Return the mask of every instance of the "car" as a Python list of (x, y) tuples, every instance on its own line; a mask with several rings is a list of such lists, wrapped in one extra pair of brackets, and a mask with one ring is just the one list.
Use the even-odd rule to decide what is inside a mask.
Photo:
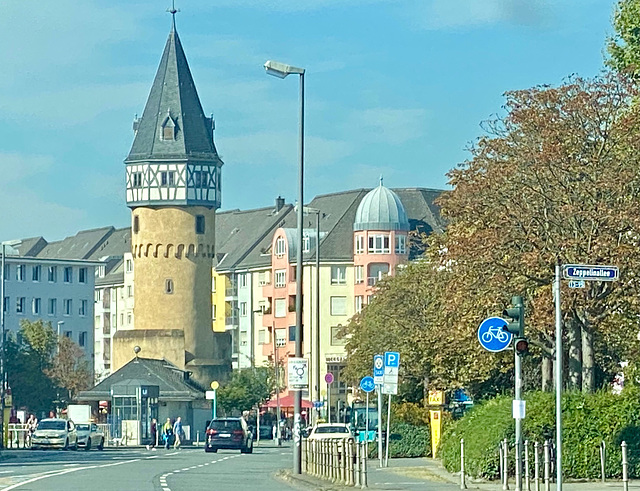
[(207, 429), (206, 434), (205, 447), (204, 445), (205, 452), (217, 452), (218, 449), (238, 449), (242, 453), (253, 453), (253, 435), (252, 430), (243, 418), (217, 418), (212, 420)]
[(104, 440), (105, 442), (104, 434), (97, 424), (93, 423), (80, 423), (76, 425), (77, 438), (78, 446), (83, 448), (88, 451), (94, 446), (99, 450), (104, 450)]
[(348, 424), (338, 423), (319, 423), (312, 429), (308, 437), (309, 440), (317, 440), (336, 439), (353, 441), (354, 437)]
[(55, 418), (48, 418), (40, 421), (37, 426), (32, 436), (31, 447), (33, 449), (60, 448), (66, 450), (70, 448), (74, 450), (78, 449), (77, 431), (74, 423), (70, 420)]

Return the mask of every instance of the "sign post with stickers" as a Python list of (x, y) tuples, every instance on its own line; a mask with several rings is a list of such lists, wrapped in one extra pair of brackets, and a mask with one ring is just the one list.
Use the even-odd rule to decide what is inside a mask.
[(373, 373), (374, 383), (376, 387), (378, 402), (377, 408), (378, 426), (378, 454), (380, 467), (383, 467), (383, 449), (382, 426), (382, 388), (384, 376), (384, 359), (383, 355), (378, 354), (374, 355), (373, 364)]

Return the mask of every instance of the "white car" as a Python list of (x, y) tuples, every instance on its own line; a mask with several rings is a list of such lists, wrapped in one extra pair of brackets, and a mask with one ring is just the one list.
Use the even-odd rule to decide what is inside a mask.
[(99, 450), (104, 450), (104, 440), (105, 442), (104, 434), (97, 424), (93, 423), (80, 423), (76, 425), (78, 446), (83, 447), (88, 451), (94, 446)]
[(341, 439), (346, 440), (355, 440), (348, 424), (338, 423), (318, 423), (312, 430), (309, 436), (309, 440)]
[(77, 451), (78, 443), (76, 429), (74, 423), (69, 420), (54, 418), (40, 420), (32, 436), (31, 445), (31, 449), (59, 448), (66, 450), (70, 448)]

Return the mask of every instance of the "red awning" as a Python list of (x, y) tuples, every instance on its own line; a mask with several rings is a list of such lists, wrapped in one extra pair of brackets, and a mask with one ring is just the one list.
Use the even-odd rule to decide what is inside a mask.
[[(285, 408), (294, 407), (294, 399), (292, 394), (285, 396), (281, 396), (279, 399), (280, 407)], [(277, 399), (273, 399), (266, 402), (262, 407), (271, 408), (277, 408)], [(313, 403), (307, 400), (302, 399), (302, 408), (313, 408)]]

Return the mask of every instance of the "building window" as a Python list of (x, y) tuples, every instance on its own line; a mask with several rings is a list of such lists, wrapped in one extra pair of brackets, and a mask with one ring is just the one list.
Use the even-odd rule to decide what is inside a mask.
[(330, 299), (330, 311), (331, 315), (336, 316), (342, 316), (347, 315), (346, 308), (346, 296), (331, 296)]
[(4, 297), (3, 308), (5, 313), (8, 313), (10, 298), (7, 296)]
[(205, 217), (202, 215), (197, 215), (196, 218), (196, 234), (204, 234), (205, 232)]
[(289, 326), (289, 341), (291, 342), (295, 342), (295, 335), (296, 327), (295, 325), (293, 326)]
[(259, 273), (259, 285), (262, 286), (269, 285), (271, 282), (271, 271), (264, 271)]
[(98, 289), (96, 289), (94, 293), (94, 301), (97, 302), (101, 301), (102, 297), (102, 290)]
[(331, 266), (331, 285), (346, 285), (346, 266)]
[(71, 283), (73, 275), (72, 274), (72, 267), (65, 267), (64, 270), (64, 282), (67, 283)]
[(201, 187), (203, 188), (207, 188), (208, 186), (208, 172), (204, 170), (202, 171), (201, 172)]
[(103, 264), (97, 267), (94, 274), (100, 278), (104, 278), (106, 273), (106, 266)]
[(127, 314), (127, 325), (131, 325), (132, 323), (132, 314), (133, 313), (129, 312)]
[(162, 129), (163, 129), (163, 134), (162, 132), (163, 137), (162, 139), (166, 141), (174, 140), (175, 136), (175, 127), (171, 124), (165, 124)]
[(132, 176), (133, 180), (133, 186), (134, 188), (138, 188), (142, 187), (142, 172), (134, 172)]
[(267, 343), (266, 329), (260, 329), (258, 332), (258, 344), (262, 345)]
[(48, 315), (53, 316), (55, 316), (57, 312), (57, 299), (55, 298), (52, 298), (48, 299)]
[(16, 266), (16, 280), (19, 281), (25, 281), (26, 271), (26, 265), (22, 264)]
[(275, 342), (277, 347), (281, 347), (286, 346), (287, 338), (287, 330), (285, 329), (276, 329), (275, 332), (276, 332), (275, 337)]
[(32, 301), (32, 313), (35, 315), (39, 315), (41, 312), (41, 298), (33, 298)]
[(136, 235), (139, 231), (139, 216), (135, 215), (133, 221), (133, 231)]
[(247, 303), (245, 302), (240, 302), (239, 307), (240, 316), (246, 316), (247, 314)]
[(88, 304), (87, 300), (81, 300), (80, 302), (79, 315), (82, 316), (87, 316)]
[(309, 252), (310, 250), (310, 238), (308, 234), (305, 234), (303, 237), (303, 252)]
[(26, 299), (25, 297), (18, 297), (16, 301), (16, 313), (20, 314), (24, 313), (25, 309)]
[(87, 331), (83, 331), (79, 333), (78, 343), (80, 347), (85, 347), (87, 343)]
[(406, 236), (404, 235), (396, 235), (395, 238), (395, 253), (398, 254), (405, 254), (406, 252)]
[(275, 299), (275, 317), (280, 318), (284, 317), (286, 316), (287, 308), (287, 304), (286, 299), (278, 298), (279, 299)]
[(10, 278), (10, 265), (7, 263), (6, 262), (4, 269), (4, 277), (5, 281), (8, 281)]
[(355, 282), (356, 284), (363, 283), (364, 281), (364, 266), (362, 265), (356, 265), (355, 268)]
[(364, 236), (362, 235), (356, 235), (355, 238), (355, 254), (363, 254), (364, 252)]
[(347, 342), (347, 340), (339, 336), (342, 326), (331, 326), (331, 340), (330, 342), (332, 346), (344, 346)]
[(171, 186), (175, 185), (175, 172), (173, 171), (169, 171), (168, 174), (168, 185)]
[(215, 322), (217, 314), (217, 309), (215, 304), (213, 304), (212, 307), (212, 318)]
[(39, 265), (34, 265), (32, 268), (32, 281), (37, 282), (41, 281), (41, 266)]
[(132, 285), (127, 285), (127, 297), (130, 298), (133, 296), (133, 292), (132, 287), (133, 289)]
[(247, 286), (247, 280), (248, 274), (239, 274), (237, 278), (238, 278), (238, 286), (242, 288), (248, 287)]
[(171, 279), (166, 279), (165, 282), (165, 293), (168, 294), (173, 294), (174, 292), (174, 287), (173, 280)]
[(68, 330), (66, 331), (64, 331), (64, 336), (67, 338), (72, 338), (72, 331)]
[(131, 273), (133, 270), (133, 262), (131, 259), (127, 259), (126, 262), (126, 271), (127, 273)]
[(68, 316), (72, 315), (72, 300), (70, 299), (64, 299), (63, 302), (63, 315)]
[(369, 237), (368, 252), (375, 254), (390, 254), (390, 239), (389, 235), (375, 234), (377, 235), (370, 235)]
[(87, 268), (81, 267), (83, 268), (79, 268), (79, 283), (86, 283), (87, 281)]
[(49, 266), (48, 269), (48, 281), (53, 283), (57, 282), (57, 267), (55, 266)]
[(363, 296), (355, 296), (355, 300), (354, 307), (355, 313), (361, 313), (363, 304)]
[(275, 287), (277, 288), (281, 288), (286, 286), (286, 270), (276, 270), (274, 274), (275, 283)]
[(285, 254), (286, 250), (285, 240), (283, 237), (279, 237), (276, 239), (276, 243), (275, 252), (276, 256), (282, 256)]

